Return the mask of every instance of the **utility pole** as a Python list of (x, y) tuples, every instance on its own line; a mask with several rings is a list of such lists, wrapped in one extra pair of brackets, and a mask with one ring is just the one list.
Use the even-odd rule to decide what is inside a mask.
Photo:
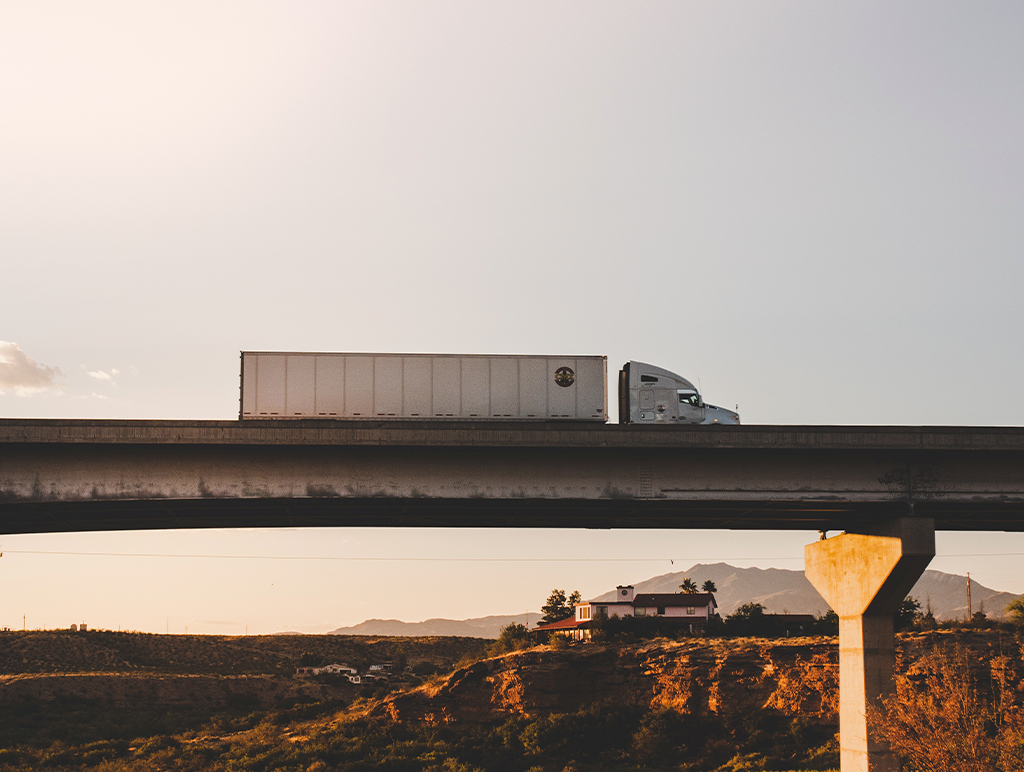
[(967, 572), (967, 602), (968, 616), (967, 618), (969, 622), (973, 617), (971, 594), (970, 574), (971, 573)]

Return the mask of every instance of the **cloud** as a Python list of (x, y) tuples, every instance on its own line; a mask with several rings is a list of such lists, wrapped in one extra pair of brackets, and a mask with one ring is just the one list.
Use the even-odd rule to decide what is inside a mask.
[[(113, 376), (107, 372), (100, 370), (95, 371), (91, 371), (87, 372), (87, 375), (98, 380), (105, 381), (113, 381)], [(115, 369), (114, 374), (118, 373)]]
[(7, 389), (13, 389), (18, 396), (24, 396), (56, 386), (56, 379), (63, 374), (58, 368), (40, 364), (23, 352), (18, 344), (0, 340), (0, 395)]

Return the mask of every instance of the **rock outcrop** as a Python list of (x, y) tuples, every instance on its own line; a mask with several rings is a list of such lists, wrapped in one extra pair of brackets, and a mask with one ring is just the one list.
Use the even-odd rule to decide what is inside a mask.
[(544, 647), (486, 660), (458, 670), (441, 683), (385, 698), (370, 713), (393, 720), (471, 724), (497, 723), (515, 714), (530, 718), (557, 712), (570, 712), (595, 701), (616, 700), (643, 707), (665, 707), (681, 713), (716, 713), (723, 710), (770, 709), (789, 715), (804, 714), (829, 719), (836, 715), (838, 686), (837, 647), (833, 638), (798, 638), (782, 640), (757, 639), (658, 641), (635, 645), (591, 644), (560, 650)]
[[(584, 644), (561, 650), (543, 647), (485, 660), (458, 670), (440, 682), (388, 697), (371, 708), (370, 714), (395, 721), (474, 725), (499, 723), (516, 714), (530, 719), (554, 713), (569, 713), (596, 701), (611, 700), (644, 708), (667, 708), (683, 714), (706, 715), (761, 710), (828, 723), (838, 720), (838, 648), (836, 637), (807, 637), (787, 639), (712, 639), (660, 640), (639, 644)], [(980, 689), (998, 676), (1024, 697), (1024, 651), (1019, 641), (1003, 631), (908, 633), (897, 640), (897, 670), (913, 677), (915, 665), (926, 653), (938, 647), (963, 651)]]

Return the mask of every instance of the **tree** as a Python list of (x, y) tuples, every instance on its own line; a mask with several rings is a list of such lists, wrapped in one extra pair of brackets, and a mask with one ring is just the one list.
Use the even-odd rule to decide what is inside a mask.
[(899, 631), (910, 628), (917, 620), (921, 618), (921, 606), (918, 600), (914, 597), (908, 595), (901, 604), (894, 617), (894, 630)]
[(322, 659), (318, 654), (310, 651), (305, 651), (300, 654), (299, 663), (302, 666), (314, 666), (319, 665)]
[(1012, 601), (1006, 608), (1006, 610), (1011, 622), (1019, 626), (1024, 626), (1024, 595)]
[(717, 588), (715, 583), (711, 580), (706, 580), (701, 587), (702, 591), (708, 593), (713, 593), (717, 592)]
[(924, 612), (919, 612), (915, 625), (918, 629), (927, 630), (934, 630), (939, 626), (935, 619), (930, 600), (930, 596), (926, 596), (926, 604)]
[(758, 635), (766, 633), (767, 621), (764, 614), (765, 607), (759, 603), (748, 603), (741, 606), (731, 615), (725, 621), (726, 630), (731, 634), (738, 635)]
[(697, 586), (695, 582), (688, 577), (684, 578), (680, 586), (681, 591), (685, 594), (693, 594), (697, 592)]
[(574, 615), (573, 602), (579, 602), (581, 596), (578, 591), (574, 591), (571, 596), (567, 599), (565, 591), (560, 589), (554, 589), (549, 596), (546, 603), (541, 609), (544, 614), (540, 621), (541, 625), (564, 620)]
[(817, 620), (816, 627), (818, 632), (827, 635), (838, 635), (839, 625), (839, 618), (837, 613), (830, 608), (821, 616)]
[(574, 590), (570, 595), (567, 602), (567, 607), (571, 613), (570, 616), (575, 615), (575, 605), (582, 603), (582, 596), (578, 590)]
[(765, 607), (759, 603), (749, 603), (739, 606), (736, 611), (727, 618), (742, 621), (749, 621), (761, 619), (764, 615)]

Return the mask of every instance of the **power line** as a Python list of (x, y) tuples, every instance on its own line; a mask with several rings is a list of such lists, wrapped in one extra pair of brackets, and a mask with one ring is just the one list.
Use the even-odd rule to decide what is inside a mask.
[(173, 558), (249, 559), (258, 560), (322, 560), (326, 561), (437, 562), (480, 562), (485, 563), (504, 562), (667, 562), (693, 560), (803, 560), (803, 557), (780, 556), (740, 557), (742, 556), (689, 558), (685, 557), (661, 558), (545, 558), (455, 557), (391, 557), (369, 556), (299, 556), (269, 555), (232, 555), (165, 553), (131, 553), (27, 550), (7, 550), (13, 554), (120, 557)]
[[(705, 561), (750, 560), (803, 561), (805, 556), (717, 556), (644, 558), (596, 558), (592, 557), (578, 558), (545, 558), (457, 557), (393, 557), (371, 556), (245, 555), (166, 553), (143, 553), (19, 550), (5, 550), (10, 554), (110, 557), (173, 558), (202, 559), (328, 561), (399, 562), (476, 562), (483, 563), (506, 562), (556, 562), (560, 563), (617, 562), (666, 562), (698, 560)], [(935, 558), (962, 557), (983, 557), (1024, 556), (1023, 552), (1009, 553), (949, 553), (937, 554)]]

